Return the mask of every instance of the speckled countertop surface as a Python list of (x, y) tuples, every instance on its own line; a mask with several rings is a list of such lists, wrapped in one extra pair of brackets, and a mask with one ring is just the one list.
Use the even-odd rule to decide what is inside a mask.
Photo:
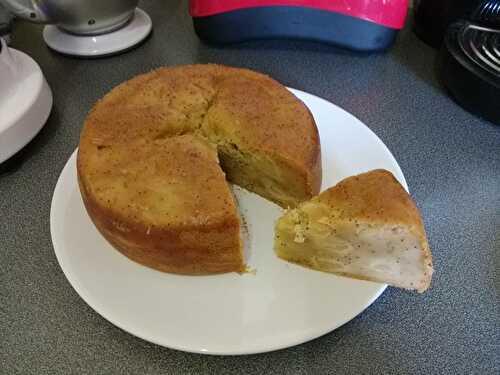
[[(257, 42), (226, 48), (209, 47), (200, 42), (193, 32), (185, 0), (143, 1), (141, 6), (148, 11), (154, 21), (154, 34), (141, 47), (122, 55), (105, 59), (85, 60), (65, 57), (52, 52), (43, 44), (40, 26), (18, 22), (12, 46), (31, 55), (41, 66), (54, 93), (55, 104), (50, 119), (40, 134), (17, 156), (0, 166), (0, 374), (7, 374), (133, 374), (219, 374), (232, 373), (287, 374), (349, 373), (406, 374), (432, 373), (463, 374), (500, 374), (500, 127), (481, 120), (464, 111), (445, 94), (434, 74), (435, 51), (418, 40), (410, 30), (403, 31), (393, 49), (387, 54), (360, 56), (316, 44), (297, 42)], [(369, 126), (389, 147), (402, 167), (413, 195), (422, 211), (434, 257), (436, 271), (431, 290), (421, 296), (390, 288), (365, 312), (338, 330), (303, 345), (267, 354), (237, 357), (202, 356), (174, 351), (145, 342), (113, 326), (88, 307), (67, 282), (56, 260), (50, 239), (49, 216), (51, 198), (59, 173), (76, 146), (82, 121), (91, 105), (112, 87), (130, 77), (160, 65), (213, 62), (252, 68), (269, 74), (285, 84), (323, 97), (351, 112)]]

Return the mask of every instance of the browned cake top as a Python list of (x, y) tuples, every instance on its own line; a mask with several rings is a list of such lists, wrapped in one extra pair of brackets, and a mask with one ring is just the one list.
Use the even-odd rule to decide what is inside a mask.
[(201, 131), (202, 127), (210, 128), (209, 132), (220, 132), (229, 137), (241, 140), (246, 144), (249, 150), (279, 151), (280, 155), (299, 165), (315, 166), (319, 141), (317, 130), (312, 117), (307, 108), (281, 84), (265, 75), (248, 70), (215, 65), (189, 65), (185, 66), (163, 68), (134, 78), (116, 87), (97, 104), (87, 119), (82, 137), (82, 143), (88, 138), (105, 143), (127, 142), (136, 137), (151, 139), (174, 135)]
[[(233, 198), (218, 164), (216, 150), (205, 139), (221, 139), (225, 142), (243, 144), (247, 151), (259, 151), (284, 158), (306, 170), (319, 168), (319, 140), (314, 120), (305, 106), (283, 86), (265, 75), (247, 70), (214, 65), (192, 65), (159, 69), (150, 73), (138, 76), (118, 86), (97, 103), (87, 118), (81, 135), (78, 159), (78, 171), (81, 183), (95, 203), (107, 208), (112, 216), (128, 218), (147, 225), (179, 225), (185, 223), (199, 224), (237, 218), (237, 214)], [(311, 183), (319, 184), (320, 178)], [(319, 171), (313, 176), (322, 176)]]
[(89, 152), (83, 147), (80, 155), (81, 169), (86, 171), (79, 177), (84, 176), (86, 188), (91, 190), (88, 194), (98, 200), (98, 204), (113, 211), (113, 216), (122, 218), (124, 222), (141, 223), (145, 225), (168, 227), (172, 225), (189, 227), (202, 225), (208, 228), (228, 220), (237, 220), (235, 204), (223, 173), (219, 167), (216, 153), (212, 146), (197, 137), (188, 134), (181, 136), (163, 139), (152, 142), (138, 140), (123, 144), (101, 147), (98, 152)]
[(331, 213), (340, 219), (345, 218), (355, 217), (359, 220), (364, 220), (375, 223), (400, 224), (419, 228), (423, 227), (420, 214), (413, 200), (390, 172), (380, 169), (346, 178), (333, 187), (325, 191), (313, 200), (324, 204), (334, 209)]
[(254, 72), (231, 69), (220, 77), (216, 85), (217, 91), (212, 100), (210, 109), (207, 114), (203, 129), (210, 132), (223, 135), (228, 142), (246, 145), (249, 151), (260, 150), (271, 153), (278, 153), (289, 161), (294, 161), (296, 165), (312, 168), (317, 165), (319, 139), (314, 120), (306, 106), (301, 102), (282, 85), (268, 77)]

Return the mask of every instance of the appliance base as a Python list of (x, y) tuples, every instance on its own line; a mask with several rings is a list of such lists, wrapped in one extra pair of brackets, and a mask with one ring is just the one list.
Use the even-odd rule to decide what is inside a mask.
[(98, 57), (116, 54), (130, 49), (144, 40), (150, 33), (152, 29), (152, 22), (148, 14), (136, 7), (133, 18), (120, 28), (108, 33), (97, 35), (80, 35), (68, 33), (53, 25), (49, 25), (44, 28), (43, 35), (46, 44), (52, 49), (60, 53), (70, 55), (84, 57)]
[(194, 28), (199, 38), (207, 42), (217, 44), (228, 44), (260, 39), (300, 39), (324, 42), (359, 51), (378, 51), (387, 49), (392, 45), (397, 35), (398, 30), (354, 17), (334, 12), (311, 8), (288, 6), (271, 6), (267, 7), (246, 8), (204, 17), (193, 17)]

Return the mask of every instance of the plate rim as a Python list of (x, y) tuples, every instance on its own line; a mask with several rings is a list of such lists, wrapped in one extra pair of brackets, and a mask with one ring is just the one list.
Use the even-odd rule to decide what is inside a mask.
[(353, 114), (339, 106), (325, 99), (314, 94), (312, 94), (302, 90), (289, 87), (287, 87), (298, 99), (302, 101), (301, 99), (297, 97), (296, 93), (303, 95), (335, 107), (337, 109), (341, 111), (356, 122), (363, 126), (368, 133), (373, 137), (374, 137), (379, 144), (385, 151), (395, 166), (400, 178), (397, 179), (409, 194), (409, 187), (407, 183), (406, 179), (400, 166), (396, 159), (390, 150), (387, 146), (373, 130), (369, 127), (362, 121)]
[[(187, 347), (173, 342), (164, 342), (127, 328), (127, 325), (114, 318), (97, 302), (87, 293), (86, 289), (70, 271), (62, 255), (63, 248), (56, 235), (56, 211), (60, 211), (57, 207), (62, 196), (61, 191), (63, 187), (62, 177), (74, 163), (76, 170), (76, 160), (78, 147), (71, 154), (60, 173), (52, 196), (50, 212), (50, 230), (53, 249), (62, 272), (71, 286), (82, 300), (100, 316), (118, 328), (134, 336), (151, 343), (171, 349), (192, 353), (210, 355), (228, 355), (232, 356), (256, 354), (275, 351), (306, 343), (329, 333), (337, 329), (362, 314), (387, 288), (386, 284), (377, 283), (380, 288), (363, 304), (358, 313), (349, 318), (344, 319), (326, 328), (322, 328), (299, 337), (294, 340), (290, 340), (266, 346), (261, 345), (252, 349), (236, 347), (229, 350), (210, 350), (202, 348)], [(400, 176), (398, 179), (408, 192), (408, 186), (406, 180), (399, 164), (385, 143), (364, 123), (351, 113), (325, 99), (298, 89), (287, 88), (302, 101), (298, 94), (320, 101), (339, 110), (365, 128), (384, 150)]]

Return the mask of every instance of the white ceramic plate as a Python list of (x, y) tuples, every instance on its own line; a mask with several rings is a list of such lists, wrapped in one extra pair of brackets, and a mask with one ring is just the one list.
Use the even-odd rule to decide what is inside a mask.
[[(282, 211), (279, 207), (251, 193), (235, 187), (240, 208), (248, 223), (249, 237), (248, 264), (257, 270), (256, 274), (228, 274), (212, 276), (183, 276), (161, 273), (133, 262), (111, 247), (95, 228), (85, 210), (76, 184), (76, 152), (71, 157), (62, 172), (54, 192), (51, 211), (51, 233), (57, 259), (68, 280), (81, 297), (96, 311), (113, 324), (134, 335), (157, 344), (185, 351), (215, 354), (246, 354), (270, 351), (303, 343), (331, 331), (352, 319), (373, 302), (385, 289), (386, 285), (340, 277), (303, 268), (280, 260), (273, 253), (273, 224)], [(325, 100), (297, 90), (292, 90), (311, 110), (318, 126), (321, 138), (323, 165), (323, 189), (332, 186), (344, 177), (377, 168), (389, 169), (406, 188), (402, 172), (391, 153), (375, 134), (353, 116)]]

